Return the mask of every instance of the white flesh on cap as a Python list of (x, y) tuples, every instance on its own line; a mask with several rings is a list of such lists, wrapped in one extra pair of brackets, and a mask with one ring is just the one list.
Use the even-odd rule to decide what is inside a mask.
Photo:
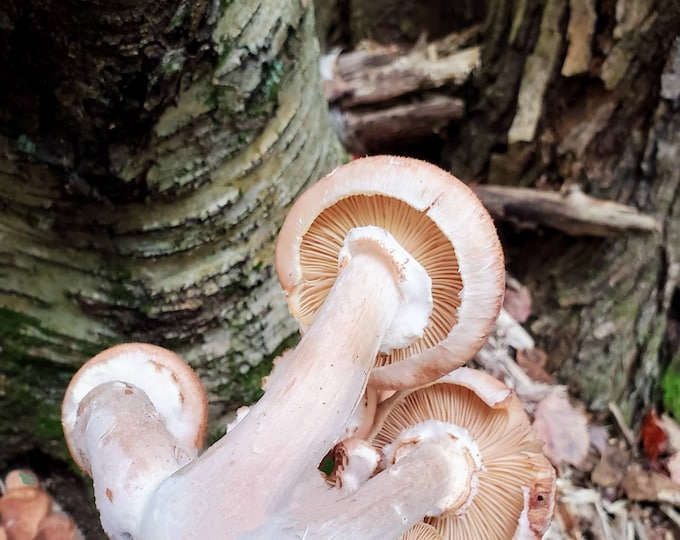
[(107, 349), (84, 364), (73, 378), (66, 391), (62, 407), (62, 422), (67, 443), (75, 462), (93, 478), (96, 502), (104, 529), (112, 540), (139, 539), (143, 512), (150, 496), (160, 482), (196, 457), (203, 440), (207, 417), (207, 403), (198, 378), (182, 359), (166, 349), (143, 343), (127, 343)]
[[(184, 538), (200, 538), (204, 540), (226, 540), (260, 526), (288, 500), (291, 488), (307, 476), (318, 476), (315, 466), (344, 435), (346, 426), (365, 391), (369, 371), (400, 310), (412, 305), (410, 290), (427, 287), (410, 281), (421, 279), (416, 268), (394, 244), (383, 238), (378, 242), (370, 235), (361, 235), (350, 243), (351, 257), (344, 261), (329, 295), (295, 350), (286, 354), (285, 366), (273, 373), (263, 397), (231, 432), (214, 445), (189, 467), (163, 482), (153, 499), (145, 522), (143, 538), (163, 539), (176, 538), (179, 530)], [(213, 505), (197, 505), (188, 513), (182, 510), (185, 504), (184, 493), (201, 489)], [(239, 490), (245, 486), (251, 496), (244, 498)], [(414, 325), (407, 325), (408, 332), (418, 332)], [(225, 494), (217, 499), (214, 493)], [(230, 497), (231, 491), (240, 495)]]
[(366, 226), (351, 229), (346, 236), (338, 257), (340, 267), (344, 266), (352, 257), (356, 253), (360, 252), (368, 243), (375, 243), (401, 265), (399, 269), (402, 274), (399, 284), (401, 297), (400, 308), (395, 315), (381, 342), (379, 353), (389, 354), (395, 349), (400, 349), (410, 345), (422, 336), (432, 311), (432, 282), (426, 271), (394, 238), (388, 231), (376, 226)]
[(168, 430), (185, 450), (189, 451), (193, 447), (195, 454), (201, 444), (207, 415), (207, 406), (200, 383), (193, 372), (184, 361), (172, 352), (157, 346), (140, 343), (127, 343), (106, 349), (82, 366), (67, 388), (62, 406), (62, 423), (69, 446), (73, 449), (70, 435), (78, 416), (80, 403), (91, 390), (102, 384), (112, 381), (123, 381), (143, 390), (163, 418)]

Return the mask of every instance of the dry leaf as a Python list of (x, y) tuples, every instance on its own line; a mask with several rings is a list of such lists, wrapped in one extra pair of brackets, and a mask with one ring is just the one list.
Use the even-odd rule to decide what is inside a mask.
[(636, 501), (665, 502), (675, 505), (680, 504), (680, 487), (668, 478), (656, 472), (646, 471), (638, 464), (633, 464), (628, 467), (621, 485), (629, 499)]
[(527, 374), (533, 381), (551, 384), (553, 380), (544, 368), (547, 362), (547, 354), (540, 348), (535, 347), (531, 349), (518, 349), (516, 355), (516, 362)]
[(532, 310), (532, 299), (529, 290), (515, 279), (508, 277), (504, 300), (504, 308), (520, 323), (526, 322), (531, 314)]
[(608, 446), (603, 453), (600, 461), (592, 471), (591, 478), (594, 483), (602, 487), (617, 487), (621, 482), (630, 463), (630, 453), (625, 449), (615, 446)]
[(566, 396), (553, 394), (540, 401), (535, 410), (534, 426), (539, 436), (545, 443), (544, 452), (554, 465), (566, 463), (579, 467), (586, 459), (590, 442), (589, 440), (588, 423), (585, 413), (581, 410), (574, 408)]

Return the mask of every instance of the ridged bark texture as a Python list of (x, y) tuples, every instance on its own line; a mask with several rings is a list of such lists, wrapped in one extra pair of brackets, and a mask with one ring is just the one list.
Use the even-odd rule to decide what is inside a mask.
[(231, 405), (257, 397), (259, 378), (296, 329), (272, 269), (274, 241), (289, 204), (303, 188), (340, 162), (339, 146), (328, 122), (317, 71), (318, 52), (310, 3), (304, 0), (224, 1), (141, 1), (12, 0), (0, 12), (0, 65), (12, 76), (0, 85), (0, 439), (0, 464), (17, 452), (38, 446), (49, 452), (62, 450), (57, 408), (67, 379), (84, 360), (112, 343), (137, 340), (167, 346), (188, 360), (197, 370), (210, 393), (213, 418)]

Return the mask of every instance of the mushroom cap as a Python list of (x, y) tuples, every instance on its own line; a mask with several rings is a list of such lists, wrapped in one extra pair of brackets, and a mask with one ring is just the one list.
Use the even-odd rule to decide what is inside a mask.
[(5, 493), (0, 499), (0, 526), (10, 540), (32, 540), (37, 532), (41, 521), (48, 515), (51, 510), (53, 502), (51, 496), (40, 486), (36, 476), (32, 472), (25, 470), (15, 470), (8, 474), (5, 481)]
[(146, 393), (154, 407), (163, 418), (168, 430), (182, 447), (201, 449), (207, 426), (207, 401), (199, 379), (186, 362), (173, 352), (158, 346), (140, 343), (127, 343), (114, 346), (98, 354), (83, 365), (72, 379), (66, 390), (62, 405), (62, 423), (67, 444), (74, 460), (86, 472), (87, 468), (73, 442), (73, 432), (79, 412), (79, 405), (92, 389), (105, 383), (118, 381), (135, 386)]
[(71, 518), (65, 514), (60, 512), (56, 512), (44, 518), (40, 524), (39, 531), (33, 540), (83, 540), (82, 535)]
[(500, 309), (504, 292), (504, 259), (493, 221), (475, 194), (462, 182), (438, 167), (417, 159), (387, 156), (375, 156), (355, 160), (334, 170), (311, 187), (293, 205), (280, 231), (276, 248), (276, 267), (279, 280), (287, 296), (289, 308), (298, 321), (303, 332), (309, 327), (328, 294), (338, 274), (338, 255), (349, 231), (358, 227), (375, 226), (385, 229), (428, 273), (432, 281), (433, 310), (422, 336), (406, 346), (378, 356), (369, 384), (376, 387), (398, 389), (415, 387), (434, 380), (467, 362), (486, 340)]
[(485, 373), (462, 367), (451, 374), (423, 388), (397, 394), (381, 405), (372, 436), (372, 443), (382, 451), (399, 438), (401, 434), (433, 420), (456, 426), (474, 441), (482, 466), (476, 473), (476, 486), (471, 497), (463, 507), (426, 520), (445, 539), (470, 539), (507, 540), (518, 534), (517, 538), (540, 538), (551, 520), (555, 494), (555, 471), (541, 452), (542, 442), (537, 439), (519, 399), (498, 381)]

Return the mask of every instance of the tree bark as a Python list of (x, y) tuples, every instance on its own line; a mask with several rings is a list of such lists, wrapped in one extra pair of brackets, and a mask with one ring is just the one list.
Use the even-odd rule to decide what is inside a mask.
[(8, 76), (0, 87), (0, 383), (0, 468), (17, 453), (34, 447), (63, 456), (59, 409), (62, 391), (74, 370), (87, 358), (115, 342), (138, 340), (170, 347), (189, 361), (197, 370), (209, 392), (214, 419), (229, 406), (257, 398), (260, 378), (297, 328), (289, 316), (273, 270), (273, 244), (288, 205), (304, 187), (340, 162), (339, 146), (329, 124), (318, 75), (318, 51), (310, 2), (303, 0), (276, 0), (225, 2), (175, 0), (151, 3), (128, 0), (81, 2), (73, 0), (11, 0), (0, 8), (0, 62)]
[(549, 356), (549, 367), (594, 409), (605, 409), (609, 401), (616, 401), (628, 415), (658, 399), (657, 382), (667, 360), (671, 335), (667, 331), (669, 321), (678, 319), (677, 299), (680, 276), (680, 174), (676, 159), (680, 149), (679, 85), (680, 69), (680, 6), (674, 0), (588, 0), (502, 1), (491, 1), (483, 34), (482, 65), (469, 90), (468, 116), (451, 128), (446, 157), (449, 168), (461, 177), (500, 185), (530, 187), (564, 193), (575, 186), (593, 197), (629, 204), (656, 218), (661, 225), (659, 233), (625, 234), (607, 238), (576, 238), (550, 230), (520, 231), (508, 225), (502, 227), (510, 270), (534, 293), (534, 314), (529, 327)]

